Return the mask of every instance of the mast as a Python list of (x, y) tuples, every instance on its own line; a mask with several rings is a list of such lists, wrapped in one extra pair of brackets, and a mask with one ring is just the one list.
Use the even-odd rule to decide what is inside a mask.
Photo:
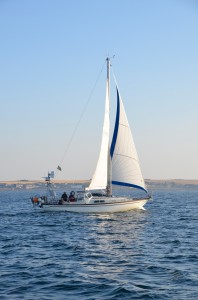
[(111, 187), (112, 181), (111, 176), (111, 168), (110, 147), (109, 137), (110, 135), (110, 102), (109, 104), (110, 98), (110, 59), (108, 58), (106, 59), (107, 63), (107, 71), (106, 88), (105, 105), (104, 118), (102, 134), (102, 138), (100, 152), (99, 156), (94, 175), (88, 188), (88, 190), (92, 191), (95, 190), (106, 190), (106, 195), (111, 196), (112, 192), (111, 191)]
[[(112, 194), (112, 167), (110, 153), (110, 144), (108, 144), (107, 162), (107, 183), (106, 192), (107, 196), (111, 196)], [(110, 102), (110, 59), (108, 56), (106, 60), (107, 62), (107, 96), (109, 100), (109, 104)], [(109, 131), (110, 133), (110, 129), (109, 127)], [(109, 123), (110, 125), (110, 122)]]

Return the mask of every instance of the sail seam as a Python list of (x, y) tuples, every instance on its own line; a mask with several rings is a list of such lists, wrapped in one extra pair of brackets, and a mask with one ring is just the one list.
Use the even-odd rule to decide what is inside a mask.
[(128, 124), (126, 125), (122, 123), (119, 123), (119, 125), (124, 127), (129, 128)]
[(130, 156), (125, 155), (117, 153), (113, 154), (115, 155), (129, 158), (138, 162), (140, 162), (138, 160)]

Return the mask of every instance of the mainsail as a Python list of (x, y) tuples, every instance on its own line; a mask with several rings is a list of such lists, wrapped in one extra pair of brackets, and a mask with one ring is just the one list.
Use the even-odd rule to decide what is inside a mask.
[(138, 157), (137, 153), (131, 132), (127, 118), (124, 108), (123, 103), (121, 98), (117, 86), (117, 109), (115, 125), (112, 141), (110, 152), (112, 161), (112, 184), (131, 187), (138, 188), (143, 190), (147, 192), (143, 177), (141, 171)]
[(99, 158), (98, 161), (94, 175), (88, 188), (88, 190), (103, 190), (107, 188), (108, 182), (108, 178), (109, 174), (108, 169), (109, 144), (110, 126), (110, 116), (109, 118), (110, 110), (110, 96), (109, 75), (109, 59), (107, 59), (107, 74), (106, 91), (105, 112), (103, 127), (102, 140)]

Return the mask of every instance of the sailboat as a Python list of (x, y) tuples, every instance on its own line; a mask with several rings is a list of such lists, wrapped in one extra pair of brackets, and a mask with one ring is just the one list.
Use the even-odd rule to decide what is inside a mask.
[[(106, 92), (104, 122), (103, 126), (101, 146), (100, 152), (94, 175), (89, 185), (84, 192), (78, 192), (78, 193), (65, 201), (56, 198), (51, 181), (52, 174), (50, 172), (46, 178), (48, 194), (38, 199), (32, 198), (33, 206), (37, 205), (45, 211), (60, 211), (86, 213), (110, 213), (123, 212), (135, 209), (144, 209), (144, 206), (151, 197), (148, 192), (141, 171), (138, 156), (133, 139), (121, 96), (116, 82), (117, 100), (117, 108), (114, 129), (111, 144), (110, 141), (110, 58), (107, 57), (106, 61), (107, 66)], [(123, 196), (114, 196), (112, 193), (112, 185), (140, 190), (144, 192), (144, 196), (140, 198), (130, 198)]]

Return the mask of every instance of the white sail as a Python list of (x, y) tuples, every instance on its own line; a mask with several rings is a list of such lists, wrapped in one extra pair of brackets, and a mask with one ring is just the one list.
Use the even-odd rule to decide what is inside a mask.
[(106, 91), (105, 112), (103, 127), (102, 140), (99, 158), (97, 164), (95, 172), (90, 184), (88, 188), (88, 190), (101, 190), (106, 189), (108, 181), (108, 163), (109, 145), (110, 125), (109, 111), (110, 109), (110, 97), (109, 76), (109, 60), (107, 60), (107, 74)]
[(113, 137), (111, 147), (112, 169), (112, 184), (137, 188), (141, 189), (146, 191), (144, 180), (140, 168), (139, 161), (137, 153), (131, 132), (121, 97), (117, 87), (117, 112), (115, 125)]

